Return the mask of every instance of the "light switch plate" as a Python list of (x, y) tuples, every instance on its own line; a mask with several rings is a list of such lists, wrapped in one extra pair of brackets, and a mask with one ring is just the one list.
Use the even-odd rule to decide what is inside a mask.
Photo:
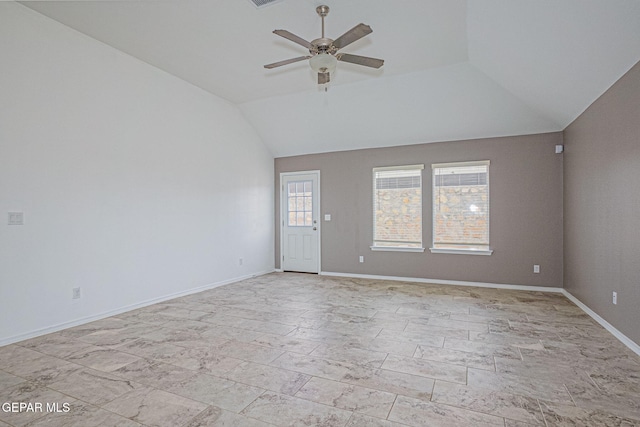
[(8, 225), (24, 225), (24, 216), (23, 212), (9, 212), (8, 215)]

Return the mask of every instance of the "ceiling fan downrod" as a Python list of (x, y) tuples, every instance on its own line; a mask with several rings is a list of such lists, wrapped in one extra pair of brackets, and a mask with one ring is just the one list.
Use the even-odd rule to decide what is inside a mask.
[(322, 38), (325, 38), (325, 22), (324, 18), (329, 14), (330, 8), (329, 7), (325, 5), (321, 5), (316, 8), (316, 10), (317, 14), (321, 17), (322, 25)]

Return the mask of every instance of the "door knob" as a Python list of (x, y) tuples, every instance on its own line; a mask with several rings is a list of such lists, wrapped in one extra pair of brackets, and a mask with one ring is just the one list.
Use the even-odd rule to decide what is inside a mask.
[(317, 227), (314, 226), (313, 229), (315, 232), (317, 229)]

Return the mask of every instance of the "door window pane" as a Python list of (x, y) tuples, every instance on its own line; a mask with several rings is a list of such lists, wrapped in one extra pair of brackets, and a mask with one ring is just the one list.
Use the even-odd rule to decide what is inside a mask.
[(312, 226), (313, 217), (312, 212), (313, 208), (312, 193), (312, 181), (299, 181), (295, 182), (290, 182), (287, 187), (288, 209), (288, 227), (305, 227)]

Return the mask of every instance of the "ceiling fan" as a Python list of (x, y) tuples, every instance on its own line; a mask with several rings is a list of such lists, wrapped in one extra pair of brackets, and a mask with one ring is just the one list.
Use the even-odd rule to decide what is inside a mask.
[(322, 19), (322, 37), (309, 42), (294, 34), (285, 30), (274, 30), (273, 33), (296, 43), (308, 49), (310, 54), (308, 55), (264, 65), (265, 68), (270, 69), (309, 59), (309, 63), (314, 72), (318, 73), (318, 84), (324, 84), (330, 82), (330, 75), (335, 69), (338, 61), (342, 61), (374, 68), (379, 68), (384, 64), (384, 60), (368, 57), (343, 53), (338, 53), (339, 50), (371, 33), (372, 31), (371, 27), (362, 23), (357, 25), (335, 40), (325, 37), (325, 33), (324, 18), (329, 14), (329, 7), (325, 5), (316, 7), (316, 11)]

